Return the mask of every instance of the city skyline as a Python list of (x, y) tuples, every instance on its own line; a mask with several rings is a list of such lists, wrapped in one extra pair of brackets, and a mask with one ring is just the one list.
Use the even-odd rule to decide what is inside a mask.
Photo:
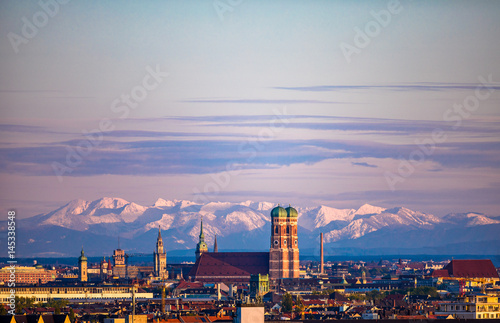
[(495, 2), (444, 1), (431, 3), (411, 1), (339, 2), (243, 1), (220, 7), (216, 1), (125, 3), (70, 2), (49, 6), (11, 1), (0, 4), (0, 27), (4, 35), (0, 45), (1, 158), (1, 210), (16, 209), (19, 219), (47, 212), (76, 199), (94, 200), (108, 195), (151, 206), (158, 198), (203, 201), (291, 201), (298, 205), (326, 205), (338, 208), (357, 208), (366, 203), (383, 207), (403, 206), (438, 215), (474, 211), (498, 217), (500, 185), (499, 127), (500, 123), (500, 46), (498, 42), (500, 5)]

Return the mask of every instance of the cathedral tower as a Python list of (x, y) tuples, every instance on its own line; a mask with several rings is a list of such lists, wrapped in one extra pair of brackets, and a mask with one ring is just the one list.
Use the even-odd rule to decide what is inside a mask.
[(196, 256), (196, 260), (198, 260), (203, 252), (208, 252), (208, 247), (204, 240), (203, 225), (203, 219), (201, 219), (200, 233), (199, 237), (199, 241), (196, 247), (196, 253), (195, 251)]
[(156, 249), (154, 252), (154, 275), (163, 279), (167, 278), (167, 274), (166, 265), (167, 265), (166, 258), (166, 252), (164, 251), (164, 247), (161, 235), (161, 229), (159, 226), (159, 231), (156, 245)]
[(297, 210), (290, 206), (285, 209), (278, 205), (271, 212), (271, 238), (269, 271), (271, 280), (286, 278), (299, 278), (299, 254), (297, 228), (297, 221), (298, 215)]
[(87, 266), (87, 258), (84, 254), (84, 251), (82, 246), (81, 255), (78, 259), (79, 269), (79, 278), (81, 282), (86, 282), (88, 281)]

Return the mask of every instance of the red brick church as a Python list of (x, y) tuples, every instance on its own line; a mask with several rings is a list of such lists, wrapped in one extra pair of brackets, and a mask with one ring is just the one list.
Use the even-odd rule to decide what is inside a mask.
[(286, 278), (299, 278), (299, 254), (297, 228), (297, 223), (298, 215), (297, 210), (292, 207), (283, 208), (279, 205), (271, 210), (271, 219), (270, 252), (215, 252), (208, 252), (204, 239), (202, 224), (200, 231), (200, 241), (197, 247), (197, 259), (195, 264), (188, 275), (190, 279), (201, 282), (220, 283), (249, 283), (251, 275), (268, 275), (271, 282)]

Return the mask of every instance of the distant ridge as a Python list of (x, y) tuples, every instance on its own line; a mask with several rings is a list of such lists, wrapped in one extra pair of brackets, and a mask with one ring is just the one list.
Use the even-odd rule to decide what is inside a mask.
[[(117, 238), (119, 234), (122, 248), (131, 252), (152, 253), (159, 225), (162, 229), (166, 251), (193, 249), (197, 241), (200, 217), (203, 216), (206, 240), (210, 247), (216, 234), (218, 241), (219, 249), (264, 250), (269, 249), (270, 218), (269, 213), (276, 203), (248, 201), (239, 203), (225, 202), (213, 202), (201, 204), (186, 200), (171, 200), (159, 198), (153, 205), (145, 206), (119, 198), (104, 197), (94, 201), (74, 200), (53, 211), (18, 221), (17, 251), (24, 257), (40, 256), (59, 257), (72, 256), (84, 245), (87, 254), (97, 256), (109, 255), (117, 246)], [(294, 205), (299, 214), (299, 247), (303, 250), (317, 250), (319, 233), (323, 231), (325, 239), (325, 251), (327, 255), (355, 253), (359, 254), (416, 253), (447, 254), (450, 249), (462, 254), (471, 253), (497, 254), (500, 249), (500, 219), (473, 212), (453, 213), (440, 217), (402, 207), (384, 208), (366, 204), (356, 209), (337, 209), (329, 206), (303, 207)], [(6, 222), (0, 222), (0, 227), (5, 230)]]

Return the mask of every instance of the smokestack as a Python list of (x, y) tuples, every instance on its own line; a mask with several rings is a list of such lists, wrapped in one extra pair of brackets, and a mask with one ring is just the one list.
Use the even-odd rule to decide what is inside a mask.
[(323, 241), (323, 233), (320, 233), (320, 274), (323, 274), (324, 272), (324, 258)]

